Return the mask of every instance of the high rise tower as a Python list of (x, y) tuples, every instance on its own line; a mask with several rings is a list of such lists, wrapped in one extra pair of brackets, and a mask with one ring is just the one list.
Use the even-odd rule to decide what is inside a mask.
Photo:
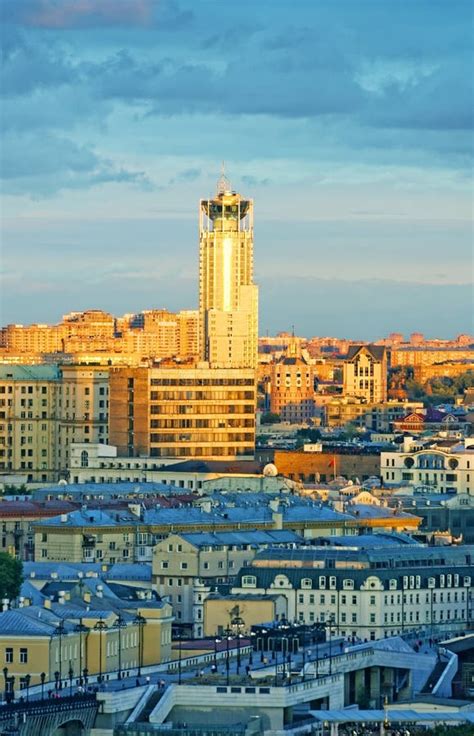
[(213, 367), (255, 368), (257, 359), (258, 327), (258, 288), (253, 282), (253, 200), (246, 199), (231, 189), (230, 183), (224, 175), (219, 179), (216, 196), (212, 199), (201, 199), (200, 204), (200, 319), (201, 357)]

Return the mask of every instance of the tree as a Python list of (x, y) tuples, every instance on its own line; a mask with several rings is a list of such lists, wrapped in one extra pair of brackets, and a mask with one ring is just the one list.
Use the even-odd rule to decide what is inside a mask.
[(23, 581), (23, 565), (21, 560), (16, 559), (4, 552), (0, 552), (0, 599), (6, 598), (10, 600), (17, 598), (19, 596), (21, 585)]
[(280, 421), (280, 417), (278, 414), (270, 412), (266, 412), (268, 413), (262, 414), (261, 420), (261, 424), (270, 424), (277, 423)]

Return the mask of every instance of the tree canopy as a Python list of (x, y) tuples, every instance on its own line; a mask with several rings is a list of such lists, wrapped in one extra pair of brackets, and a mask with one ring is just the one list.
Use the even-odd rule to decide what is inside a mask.
[(23, 580), (23, 565), (21, 561), (4, 552), (0, 552), (0, 598), (7, 598), (11, 600), (17, 598), (20, 592), (20, 588)]

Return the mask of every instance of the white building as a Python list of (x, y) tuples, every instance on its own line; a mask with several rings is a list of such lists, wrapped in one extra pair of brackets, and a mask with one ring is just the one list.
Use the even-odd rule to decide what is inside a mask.
[(277, 592), (287, 597), (287, 618), (308, 624), (324, 622), (334, 634), (372, 640), (403, 633), (409, 630), (427, 630), (434, 635), (449, 630), (463, 630), (469, 627), (472, 617), (472, 582), (474, 574), (474, 546), (444, 547), (427, 547), (415, 544), (400, 545), (388, 544), (361, 548), (355, 538), (353, 545), (337, 548), (325, 547), (295, 550), (268, 550), (257, 555), (249, 566), (241, 570), (232, 592), (261, 595), (273, 595)]
[(419, 442), (415, 444), (411, 442), (411, 438), (406, 438), (402, 452), (381, 452), (381, 476), (385, 485), (396, 485), (400, 484), (416, 486), (427, 486), (440, 493), (474, 494), (474, 438), (466, 438), (463, 444), (458, 444), (450, 447), (434, 443), (428, 447), (423, 445)]

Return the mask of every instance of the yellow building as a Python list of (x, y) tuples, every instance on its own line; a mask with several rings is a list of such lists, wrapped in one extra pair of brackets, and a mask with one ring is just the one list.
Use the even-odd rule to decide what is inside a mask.
[(296, 339), (290, 343), (285, 355), (275, 362), (272, 366), (270, 390), (270, 411), (280, 416), (281, 420), (293, 423), (305, 423), (315, 415), (314, 368), (302, 354), (300, 344)]
[(72, 442), (107, 442), (108, 412), (108, 369), (96, 366), (18, 365), (0, 365), (0, 471), (14, 472), (22, 475), (27, 482), (49, 482), (58, 480), (61, 472), (65, 473), (69, 463), (69, 447)]
[(230, 183), (223, 175), (218, 183), (217, 195), (213, 198), (200, 200), (200, 261), (199, 304), (201, 327), (201, 357), (213, 367), (255, 368), (257, 360), (258, 324), (258, 288), (253, 282), (253, 201), (243, 197), (232, 190)]
[(115, 368), (111, 370), (110, 387), (110, 442), (117, 447), (120, 455), (129, 456), (140, 455), (168, 458), (203, 458), (230, 459), (253, 456), (255, 439), (255, 418), (256, 396), (254, 370), (214, 369), (171, 363), (163, 367), (151, 368)]
[[(217, 593), (210, 593), (204, 602), (204, 636), (221, 636), (228, 627), (235, 633), (248, 634), (251, 630), (252, 626), (278, 620), (287, 615), (287, 602), (285, 596), (274, 594), (257, 595), (235, 594), (221, 595)], [(231, 622), (240, 621), (239, 626)]]
[(62, 687), (76, 686), (85, 671), (87, 677), (102, 676), (105, 681), (111, 673), (136, 674), (137, 669), (171, 660), (171, 629), (173, 618), (170, 604), (156, 602), (134, 609), (130, 608), (119, 613), (106, 607), (96, 608), (87, 594), (83, 603), (78, 605), (65, 599), (60, 604), (45, 600), (45, 607), (36, 606), (25, 606), (0, 613), (0, 656), (1, 668), (8, 668), (7, 678), (15, 677), (15, 689), (26, 688), (26, 675), (30, 676), (30, 685), (40, 684), (42, 672), (46, 683), (62, 683)]
[(352, 396), (364, 399), (370, 403), (377, 403), (387, 401), (387, 355), (385, 347), (373, 345), (352, 345), (349, 350), (343, 365), (343, 396)]

